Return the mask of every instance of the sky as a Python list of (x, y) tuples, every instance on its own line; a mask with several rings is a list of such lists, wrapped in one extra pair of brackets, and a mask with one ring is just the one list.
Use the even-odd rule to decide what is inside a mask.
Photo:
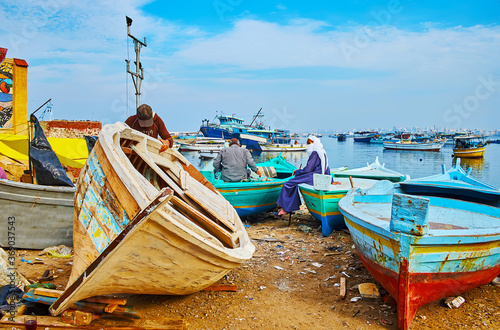
[(106, 124), (124, 120), (135, 112), (134, 84), (126, 71), (126, 59), (131, 59), (131, 70), (135, 71), (133, 42), (127, 35), (126, 16), (132, 17), (131, 34), (148, 44), (141, 49), (141, 63), (144, 69), (141, 102), (149, 104), (162, 118), (170, 131), (197, 131), (203, 119), (213, 120), (217, 114), (234, 114), (249, 123), (261, 107), (269, 126), (298, 132), (339, 131), (401, 127), (437, 128), (500, 129), (500, 0), (468, 1), (393, 0), (379, 1), (286, 1), (210, 0), (205, 1), (63, 0), (3, 0), (0, 4), (0, 47), (8, 48), (7, 58), (24, 58), (28, 63), (28, 112), (33, 111), (46, 101), (52, 99), (52, 119), (97, 120)]

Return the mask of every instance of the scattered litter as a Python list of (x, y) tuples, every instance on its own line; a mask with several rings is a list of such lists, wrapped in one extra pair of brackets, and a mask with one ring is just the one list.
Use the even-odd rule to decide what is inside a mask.
[(251, 228), (251, 226), (247, 224), (245, 224), (244, 227), (247, 228)]
[(353, 317), (356, 317), (360, 312), (360, 310), (357, 310), (353, 315)]
[(290, 289), (286, 283), (281, 283), (278, 285), (278, 289), (281, 291), (289, 291)]
[(283, 242), (283, 241), (274, 237), (267, 237), (265, 238), (253, 239), (257, 241), (272, 242)]
[(380, 322), (385, 325), (392, 325), (393, 323), (393, 322), (387, 319), (380, 319)]
[(307, 274), (306, 273), (302, 271), (300, 272), (298, 273), (302, 275), (303, 275)]
[(327, 281), (331, 279), (333, 279), (337, 276), (331, 275), (333, 276), (329, 276), (329, 277), (324, 280)]
[(496, 277), (491, 283), (494, 285), (499, 286), (500, 286), (500, 277)]
[(261, 291), (265, 289), (267, 287), (263, 285), (264, 286), (260, 286), (259, 289), (259, 291)]
[(43, 259), (36, 257), (35, 260), (39, 261), (43, 261)]
[(45, 255), (50, 252), (52, 252), (56, 254), (65, 255), (70, 255), (71, 257), (71, 248), (68, 247), (64, 245), (60, 245), (58, 246), (54, 246), (48, 247), (41, 251), (38, 255), (40, 256)]
[(313, 263), (312, 264), (312, 265), (318, 268), (322, 267), (323, 264), (322, 264), (315, 262)]
[(298, 229), (303, 232), (308, 233), (312, 230), (312, 228), (304, 225), (300, 225), (299, 227), (298, 225)]
[(279, 270), (283, 270), (283, 268), (279, 266), (274, 266), (274, 268)]
[(21, 256), (21, 261), (24, 262), (31, 264), (34, 262), (31, 260), (27, 260), (22, 257)]
[(287, 251), (281, 251), (277, 252), (278, 255), (282, 255), (286, 253), (287, 252), (289, 252), (289, 250), (285, 250)]
[(334, 287), (338, 287), (341, 285), (339, 283), (335, 283), (334, 286)]
[(380, 294), (377, 287), (374, 283), (363, 283), (358, 285), (358, 289), (362, 298), (365, 299), (378, 299), (380, 298)]
[(353, 302), (357, 302), (363, 298), (361, 297), (354, 297), (349, 301)]
[(332, 247), (327, 247), (326, 250), (339, 252), (342, 251), (342, 246), (330, 246)]
[(342, 274), (349, 278), (350, 277), (352, 277), (343, 271), (340, 273)]
[(459, 308), (465, 301), (465, 300), (463, 297), (459, 296), (455, 297), (450, 297), (445, 300), (445, 305), (446, 305), (451, 309), (455, 308)]

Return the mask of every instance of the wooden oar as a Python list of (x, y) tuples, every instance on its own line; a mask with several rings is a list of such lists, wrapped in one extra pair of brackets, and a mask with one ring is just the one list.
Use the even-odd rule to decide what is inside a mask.
[(349, 179), (351, 187), (354, 188), (353, 179), (352, 181), (352, 176), (349, 176)]

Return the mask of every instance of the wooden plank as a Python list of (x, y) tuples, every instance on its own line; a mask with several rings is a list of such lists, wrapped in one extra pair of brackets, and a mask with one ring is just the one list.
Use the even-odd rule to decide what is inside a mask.
[[(92, 297), (84, 299), (81, 301), (89, 302), (93, 302), (107, 304), (126, 305), (128, 299), (124, 298), (119, 298), (104, 296), (94, 296), (96, 297)], [(58, 298), (64, 291), (62, 290), (58, 290), (42, 288), (37, 288), (34, 290), (34, 294), (49, 297), (54, 297)]]
[(341, 299), (345, 299), (346, 295), (346, 278), (342, 277), (341, 279), (340, 277), (340, 291), (339, 295)]
[(108, 304), (104, 309), (105, 312), (108, 313), (112, 313), (120, 306), (117, 304)]
[(58, 297), (62, 294), (63, 290), (57, 290), (42, 288), (37, 288), (34, 290), (34, 294), (48, 297)]
[[(232, 219), (234, 215), (230, 213), (232, 207), (227, 200), (220, 195), (214, 195), (212, 191), (208, 192), (199, 191), (207, 188), (187, 174), (184, 178), (186, 182), (183, 185), (194, 189), (190, 189), (182, 190), (154, 161), (150, 155), (145, 153), (136, 146), (132, 146), (132, 148), (156, 173), (180, 196), (186, 201), (185, 195), (193, 200), (218, 221), (226, 226), (230, 230), (234, 232), (236, 230), (233, 223), (232, 223), (227, 219)], [(210, 195), (210, 199), (206, 197)]]
[(204, 291), (218, 291), (233, 292), (237, 292), (237, 285), (231, 284), (220, 285), (214, 284), (204, 289)]
[(197, 224), (211, 234), (221, 241), (225, 246), (230, 247), (234, 247), (234, 243), (232, 239), (232, 234), (222, 227), (196, 210), (192, 208), (186, 203), (179, 198), (175, 196), (170, 200), (186, 217)]
[(130, 219), (134, 218), (136, 214), (140, 211), (140, 207), (137, 202), (129, 192), (123, 183), (118, 177), (114, 171), (112, 166), (106, 156), (99, 142), (99, 141), (95, 144), (94, 149), (98, 158), (101, 163), (101, 168), (104, 173), (106, 180), (110, 183), (110, 187), (113, 187), (112, 193), (119, 198), (116, 200), (122, 201), (122, 204), (129, 218)]
[[(54, 329), (76, 329), (99, 330), (105, 329), (110, 330), (146, 330), (153, 329), (176, 330), (182, 330), (187, 329), (187, 323), (181, 318), (174, 318), (162, 319), (161, 323), (150, 320), (135, 321), (142, 323), (139, 325), (117, 326), (101, 325), (76, 326), (62, 322), (60, 317), (46, 316), (37, 316), (37, 323), (38, 329), (43, 329), (47, 328)], [(1, 328), (25, 329), (24, 322), (24, 317), (27, 315), (15, 316), (14, 321), (10, 321), (8, 316), (5, 316), (0, 320)]]
[(94, 297), (87, 298), (82, 300), (88, 302), (92, 302), (108, 304), (127, 305), (127, 299), (125, 298), (119, 298), (103, 296), (96, 296)]

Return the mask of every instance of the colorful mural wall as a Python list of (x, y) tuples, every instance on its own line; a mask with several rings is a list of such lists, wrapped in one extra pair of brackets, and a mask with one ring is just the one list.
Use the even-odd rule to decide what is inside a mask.
[(12, 120), (13, 116), (13, 109), (12, 105), (13, 97), (13, 62), (8, 60), (4, 60), (0, 65), (0, 128), (12, 128), (13, 126)]
[[(4, 59), (0, 56), (0, 134), (27, 135), (28, 131), (27, 102), (27, 71), (28, 65), (25, 60), (14, 58), (6, 58)], [(6, 49), (0, 47), (0, 55), (6, 55)]]

